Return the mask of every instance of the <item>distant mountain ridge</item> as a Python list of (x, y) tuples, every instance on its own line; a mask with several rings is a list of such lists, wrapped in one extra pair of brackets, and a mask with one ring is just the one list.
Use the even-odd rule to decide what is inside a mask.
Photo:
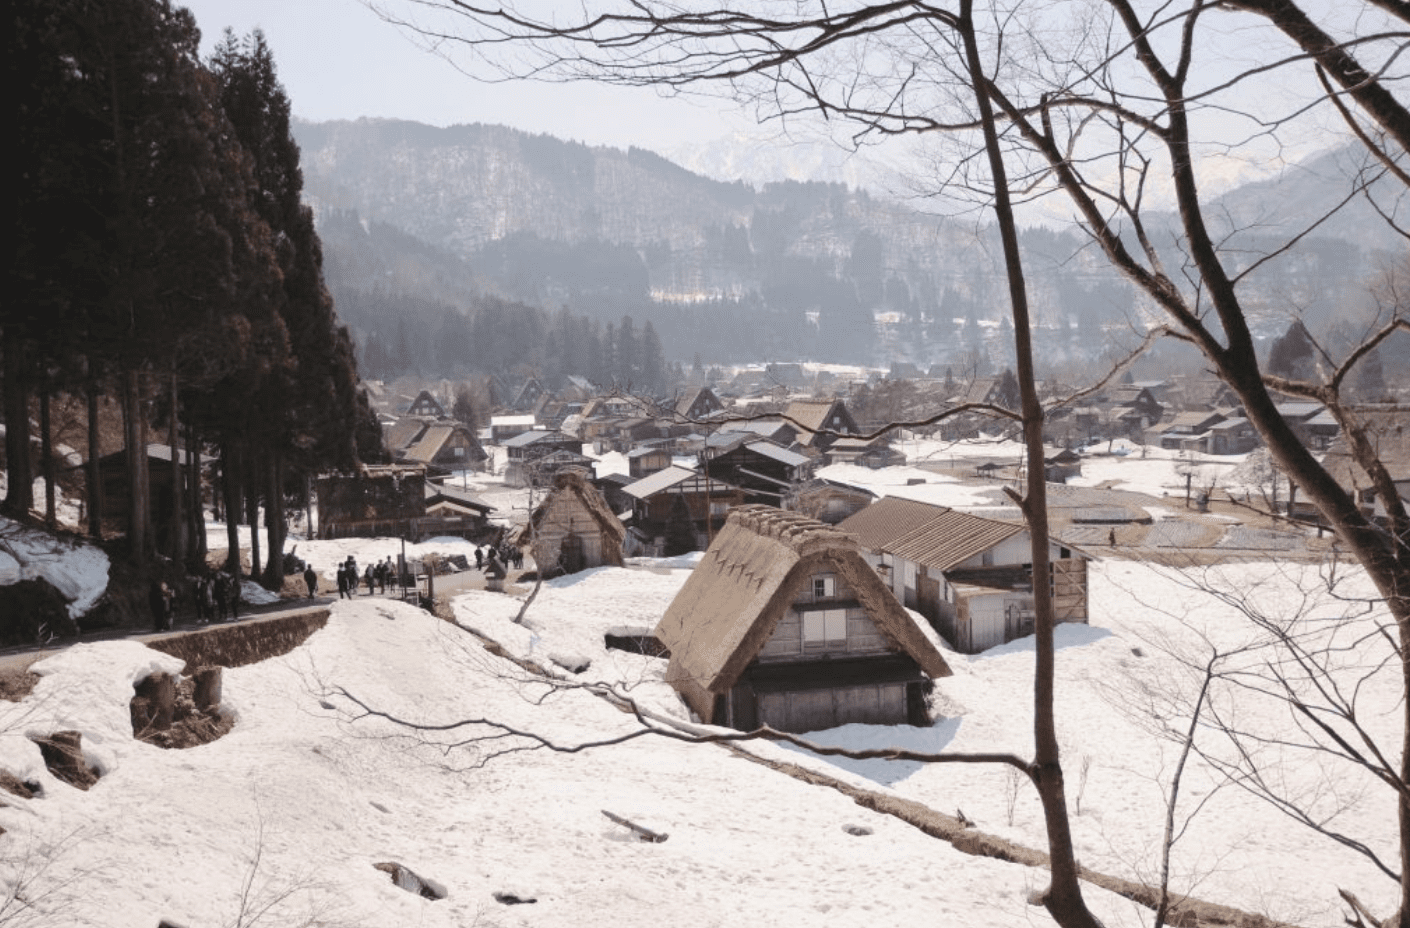
[[(892, 359), (927, 364), (961, 359), (1002, 366), (1006, 347), (982, 321), (1001, 323), (1005, 285), (995, 239), (981, 222), (928, 215), (845, 184), (791, 181), (761, 185), (711, 180), (646, 150), (594, 147), (486, 124), (438, 128), (394, 119), (296, 124), (308, 196), (318, 210), (329, 259), (331, 287), (370, 292), (388, 289), (462, 306), (464, 293), (484, 292), (554, 310), (563, 305), (607, 322), (629, 313), (655, 322), (672, 356), (787, 349), (820, 359), (883, 364)], [(1036, 323), (1045, 329), (1048, 358), (1089, 355), (1104, 348), (1101, 327), (1116, 328), (1145, 311), (1128, 285), (1076, 231), (1031, 228), (1022, 237)], [(1267, 265), (1245, 284), (1252, 309), (1275, 324), (1290, 302), (1329, 319), (1336, 303), (1368, 277), (1386, 240), (1360, 206), (1320, 228), (1297, 254)], [(1334, 161), (1287, 171), (1283, 177), (1231, 190), (1218, 201), (1247, 242), (1295, 227), (1335, 195), (1325, 181)], [(720, 333), (692, 314), (724, 301), (760, 323), (760, 333)], [(1171, 243), (1172, 268), (1181, 257)]]

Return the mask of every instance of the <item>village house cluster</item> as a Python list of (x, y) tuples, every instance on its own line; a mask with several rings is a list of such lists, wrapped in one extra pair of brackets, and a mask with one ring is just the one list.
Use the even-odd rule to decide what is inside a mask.
[[(496, 395), (514, 397), (477, 430), (446, 415), (454, 383), (372, 385), (392, 463), (325, 480), (319, 489), (321, 534), (461, 535), (519, 546), (548, 574), (623, 563), (624, 557), (709, 552), (655, 634), (671, 655), (673, 679), (700, 716), (746, 727), (764, 720), (780, 728), (915, 717), (929, 680), (949, 672), (924, 635), (913, 636), (903, 606), (916, 611), (959, 652), (974, 653), (1033, 633), (1030, 536), (1015, 511), (975, 513), (897, 497), (879, 499), (865, 488), (816, 476), (820, 468), (841, 462), (879, 469), (907, 462), (892, 420), (917, 421), (965, 405), (970, 411), (937, 419), (929, 430), (943, 439), (968, 438), (1003, 426), (982, 407), (1009, 405), (1005, 375), (962, 383), (903, 369), (860, 382), (781, 363), (656, 398), (596, 388), (577, 377), (552, 391), (536, 378), (492, 387)], [(1256, 448), (1257, 438), (1226, 391), (1198, 382), (1125, 382), (1051, 412), (1046, 478), (1057, 486), (1080, 474), (1084, 450), (1122, 440), (1202, 455), (1241, 454)], [(1098, 490), (1055, 487), (1048, 584), (1061, 622), (1087, 622), (1087, 563), (1099, 550), (1152, 531), (1149, 513), (1104, 500)], [(521, 523), (509, 532), (490, 523), (493, 508), (455, 485), (454, 474), (483, 470), (494, 459), (506, 484), (535, 491), (532, 512), (496, 518)], [(1337, 428), (1317, 404), (1287, 403), (1284, 412), (1310, 446), (1339, 460)], [(969, 460), (967, 479), (1010, 483), (1022, 476), (1015, 459)], [(627, 473), (595, 473), (595, 457), (614, 452), (626, 457)], [(1386, 459), (1402, 462), (1401, 483), (1410, 490), (1410, 455), (1392, 453)], [(1406, 441), (1398, 430), (1383, 430), (1386, 444)], [(822, 696), (816, 681), (832, 679)]]

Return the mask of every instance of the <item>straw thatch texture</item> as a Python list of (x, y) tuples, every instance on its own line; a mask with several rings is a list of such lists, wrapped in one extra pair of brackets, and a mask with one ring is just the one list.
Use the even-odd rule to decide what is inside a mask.
[(540, 570), (551, 572), (557, 567), (564, 538), (569, 534), (583, 536), (590, 531), (599, 541), (599, 554), (586, 567), (623, 564), (622, 548), (626, 529), (607, 504), (601, 493), (578, 471), (562, 471), (555, 476), (553, 489), (534, 511), (528, 523), (514, 540), (517, 545), (530, 547), (532, 555)]
[(862, 557), (854, 539), (816, 520), (767, 506), (753, 505), (736, 508), (659, 623), (654, 635), (672, 652), (667, 678), (702, 719), (711, 719), (715, 696), (728, 692), (760, 651), (813, 574), (829, 572), (841, 576), (882, 635), (899, 651), (909, 655), (931, 678), (951, 675), (943, 657)]

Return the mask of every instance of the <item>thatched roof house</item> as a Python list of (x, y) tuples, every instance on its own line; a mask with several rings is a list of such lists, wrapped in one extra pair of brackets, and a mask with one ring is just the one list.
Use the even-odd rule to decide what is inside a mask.
[(867, 563), (853, 538), (810, 518), (766, 506), (752, 505), (736, 508), (655, 629), (655, 635), (671, 652), (667, 679), (701, 719), (746, 730), (765, 724), (783, 731), (810, 731), (852, 722), (927, 724), (925, 697), (933, 678), (951, 675), (940, 652)]
[(562, 471), (554, 477), (553, 488), (532, 514), (528, 523), (519, 533), (516, 543), (529, 549), (539, 571), (545, 576), (577, 572), (588, 568), (607, 565), (619, 566), (623, 564), (622, 547), (626, 532), (625, 527), (608, 506), (601, 493), (579, 471)]

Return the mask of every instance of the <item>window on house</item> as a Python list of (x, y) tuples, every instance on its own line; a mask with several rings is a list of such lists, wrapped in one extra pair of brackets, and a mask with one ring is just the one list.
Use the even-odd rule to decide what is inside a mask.
[(828, 575), (813, 577), (813, 595), (815, 599), (825, 599), (834, 597), (836, 593), (835, 584), (835, 577)]
[(728, 502), (716, 501), (710, 501), (710, 514), (713, 516), (722, 516), (727, 514), (729, 506)]
[(816, 610), (803, 613), (804, 648), (816, 650), (838, 648), (845, 649), (847, 638), (847, 610)]
[(453, 450), (453, 456), (457, 458), (461, 458), (465, 456), (465, 447), (454, 447)]

